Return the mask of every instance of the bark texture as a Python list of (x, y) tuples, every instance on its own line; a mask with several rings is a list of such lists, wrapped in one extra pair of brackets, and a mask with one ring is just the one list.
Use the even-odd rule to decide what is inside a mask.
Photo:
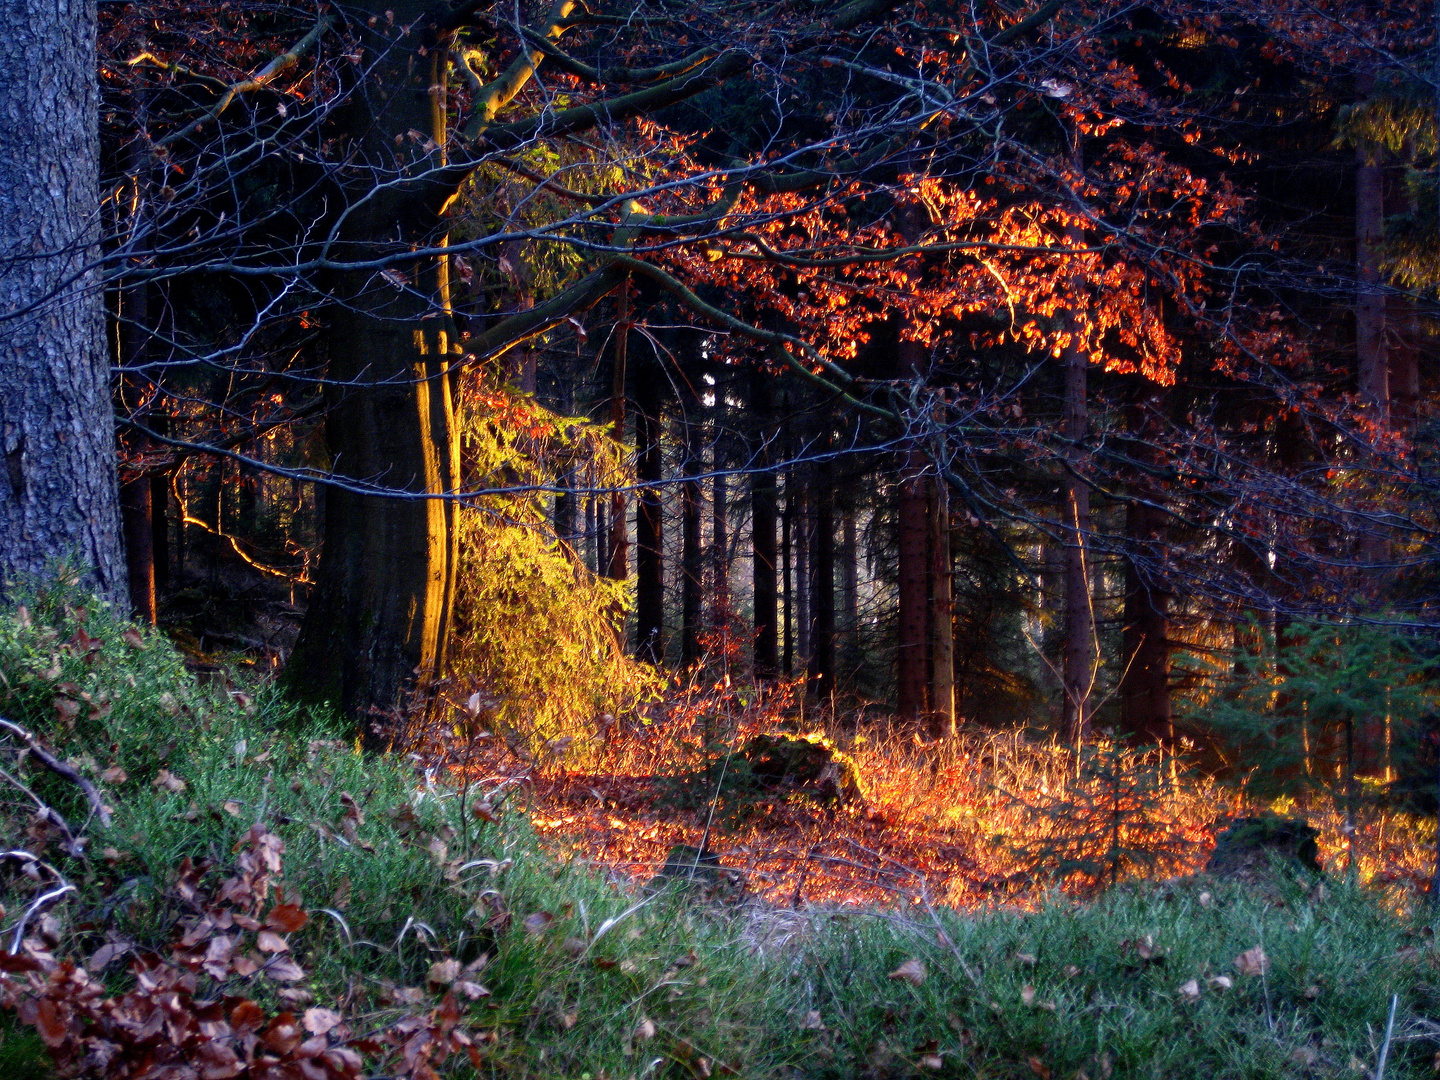
[(118, 508), (114, 434), (103, 301), (98, 276), (87, 268), (98, 254), (98, 99), (95, 56), (95, 5), (93, 0), (0, 0), (0, 293), (0, 566), (0, 594), (19, 577), (43, 577), (59, 559), (69, 559), (106, 598), (125, 603), (127, 587)]

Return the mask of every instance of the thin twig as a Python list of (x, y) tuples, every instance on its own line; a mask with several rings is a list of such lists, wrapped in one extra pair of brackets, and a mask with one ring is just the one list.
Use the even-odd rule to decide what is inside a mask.
[(104, 828), (111, 824), (110, 813), (94, 785), (76, 770), (44, 749), (32, 733), (12, 722), (0, 717), (0, 727), (12, 732), (25, 742), (34, 757), (42, 764), (53, 772), (75, 783), (85, 795), (94, 813)]
[(1378, 1058), (1373, 1080), (1383, 1080), (1389, 1050), (1393, 1036), (1395, 1017), (1398, 1004), (1398, 993), (1392, 996), (1384, 1037)]
[(70, 883), (51, 865), (28, 851), (17, 849), (0, 852), (0, 860), (13, 860), (23, 862), (31, 866), (42, 868), (55, 878), (59, 885), (42, 893), (30, 903), (20, 917), (16, 925), (9, 950), (10, 955), (17, 955), (24, 938), (24, 933), (31, 919), (42, 909), (70, 892), (76, 891), (76, 886)]

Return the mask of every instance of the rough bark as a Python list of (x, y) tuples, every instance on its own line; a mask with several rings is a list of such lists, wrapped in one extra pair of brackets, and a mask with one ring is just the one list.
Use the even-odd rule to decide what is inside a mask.
[(88, 268), (97, 256), (98, 130), (94, 0), (5, 0), (0, 9), (0, 158), (0, 460), (0, 595), (18, 579), (47, 577), (58, 560), (68, 560), (105, 598), (124, 604), (127, 588), (118, 505), (114, 433), (103, 300), (96, 274)]

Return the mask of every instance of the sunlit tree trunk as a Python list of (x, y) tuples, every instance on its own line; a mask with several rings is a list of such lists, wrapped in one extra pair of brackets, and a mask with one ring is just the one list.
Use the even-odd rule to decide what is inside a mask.
[[(290, 686), (307, 699), (327, 700), (357, 721), (367, 746), (383, 749), (399, 735), (408, 698), (442, 672), (454, 590), (458, 539), (455, 504), (442, 497), (458, 489), (459, 467), (453, 368), (460, 350), (449, 314), (447, 259), (432, 258), (398, 266), (404, 283), (367, 268), (336, 274), (329, 325), (326, 434), (336, 481), (326, 493), (323, 550), (315, 593), (285, 676)], [(370, 92), (352, 94), (344, 119), (359, 156), (384, 173), (395, 168), (397, 145), (418, 156), (402, 167), (420, 175), (442, 164), (441, 150), (425, 151), (406, 135), (428, 130), (443, 147), (445, 131), (434, 102), (443, 100), (442, 71), (386, 38), (389, 26), (409, 26), (429, 9), (413, 0), (377, 10), (371, 26), (355, 24), (374, 63)], [(341, 240), (345, 256), (357, 261), (444, 242), (442, 209), (451, 192), (422, 185), (375, 187), (371, 169), (357, 168)], [(398, 497), (376, 496), (364, 490), (378, 485), (402, 494)]]
[(96, 273), (88, 268), (99, 253), (96, 217), (99, 155), (95, 0), (6, 0), (0, 8), (0, 214), (0, 595), (20, 576), (45, 577), (58, 559), (67, 559), (103, 596), (123, 605), (127, 593), (116, 480), (114, 426), (103, 299)]

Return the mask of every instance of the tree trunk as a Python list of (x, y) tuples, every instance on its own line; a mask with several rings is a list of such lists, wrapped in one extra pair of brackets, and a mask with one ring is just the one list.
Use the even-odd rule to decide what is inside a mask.
[(0, 596), (19, 578), (50, 576), (57, 561), (66, 560), (106, 599), (124, 604), (127, 590), (116, 479), (114, 425), (103, 298), (95, 272), (85, 269), (98, 255), (97, 215), (99, 146), (95, 0), (57, 0), (44, 4), (7, 0), (0, 12), (0, 117), (6, 132), (0, 140), (0, 459)]
[[(918, 726), (929, 711), (928, 691), (928, 501), (924, 454), (917, 446), (906, 451), (901, 468), (898, 509), (898, 565), (897, 712), (901, 723)], [(916, 342), (902, 341), (899, 345), (899, 367), (902, 378), (918, 378), (925, 359), (923, 346)]]
[(782, 594), (781, 601), (783, 628), (783, 647), (782, 668), (787, 678), (794, 672), (795, 642), (793, 570), (793, 546), (795, 503), (795, 477), (793, 469), (786, 473), (784, 510), (781, 516), (781, 552)]
[[(442, 497), (458, 488), (459, 456), (451, 366), (459, 350), (449, 310), (447, 260), (441, 257), (403, 266), (404, 288), (370, 269), (337, 273), (329, 324), (326, 434), (337, 482), (327, 490), (323, 550), (315, 594), (286, 673), (287, 683), (304, 698), (330, 701), (358, 723), (366, 747), (384, 748), (402, 736), (407, 698), (441, 674), (454, 590), (457, 543), (454, 503)], [(398, 167), (403, 174), (422, 175), (444, 163), (441, 150), (426, 151), (406, 134), (430, 130), (443, 147), (445, 133), (432, 108), (431, 87), (440, 81), (434, 67), (386, 39), (392, 9), (396, 26), (409, 26), (429, 10), (426, 4), (408, 0), (391, 6), (361, 32), (374, 63), (372, 93), (352, 94), (347, 121), (359, 152), (375, 169), (395, 169), (397, 145), (413, 156)], [(377, 189), (370, 169), (356, 169), (343, 240), (348, 258), (376, 259), (444, 241), (441, 212), (448, 193), (399, 183)], [(397, 498), (369, 493), (375, 486), (404, 494)]]
[(702, 627), (704, 588), (704, 554), (702, 538), (702, 486), (698, 477), (702, 470), (700, 429), (693, 416), (683, 417), (681, 473), (687, 478), (681, 486), (682, 547), (681, 563), (682, 583), (681, 656), (683, 664), (693, 664), (701, 658), (700, 636)]
[(1383, 276), (1379, 263), (1384, 238), (1383, 175), (1379, 148), (1362, 141), (1356, 147), (1355, 183), (1356, 187), (1355, 215), (1357, 284), (1355, 301), (1357, 386), (1361, 400), (1379, 424), (1389, 419), (1389, 372), (1385, 336), (1385, 298), (1382, 286)]
[[(810, 468), (814, 479), (814, 524), (812, 606), (813, 613), (812, 652), (809, 670), (815, 695), (822, 701), (833, 700), (835, 689), (835, 550), (834, 537), (833, 462), (821, 460)], [(823, 439), (816, 443), (821, 450), (829, 448)]]
[[(626, 396), (629, 323), (629, 279), (620, 286), (618, 312), (612, 358), (610, 411), (611, 437), (620, 443), (624, 442), (626, 434)], [(624, 491), (617, 490), (611, 495), (609, 516), (610, 528), (608, 552), (607, 576), (616, 581), (624, 581), (628, 576), (628, 539)], [(623, 616), (617, 612), (617, 623)]]
[(726, 408), (723, 384), (717, 383), (715, 390), (715, 413), (712, 431), (713, 478), (712, 483), (712, 623), (716, 631), (727, 631), (730, 618), (728, 500), (728, 480), (724, 471), (729, 467), (728, 434), (726, 427)]
[(842, 494), (840, 563), (841, 561), (841, 613), (839, 619), (839, 664), (849, 680), (853, 679), (860, 662), (859, 574), (856, 511), (852, 497)]
[[(1163, 587), (1166, 515), (1163, 506), (1155, 505), (1138, 484), (1126, 508), (1125, 531), (1126, 543), (1120, 693), (1121, 725), (1131, 738), (1143, 745), (1170, 744), (1174, 738), (1170, 697), (1170, 651), (1167, 592)], [(1149, 422), (1149, 415), (1159, 413), (1165, 402), (1165, 391), (1154, 384), (1146, 384), (1137, 402), (1131, 406), (1129, 427), (1137, 454), (1148, 460), (1160, 433)]]
[(1091, 534), (1089, 488), (1077, 474), (1085, 454), (1081, 444), (1088, 431), (1087, 383), (1089, 358), (1074, 340), (1061, 354), (1064, 367), (1064, 406), (1061, 429), (1067, 466), (1062, 486), (1061, 529), (1064, 540), (1064, 608), (1062, 732), (1065, 741), (1076, 746), (1089, 736), (1096, 670), (1095, 626), (1090, 583), (1089, 538)]
[(809, 493), (802, 480), (796, 493), (795, 514), (793, 526), (793, 537), (796, 557), (795, 570), (797, 645), (796, 665), (808, 671), (812, 651), (811, 570), (810, 553), (811, 528), (810, 519)]
[(954, 628), (953, 582), (948, 491), (944, 484), (938, 482), (934, 485), (930, 502), (931, 524), (929, 540), (931, 591), (931, 612), (930, 735), (936, 739), (950, 738), (956, 735)]
[(756, 436), (751, 459), (751, 480), (753, 622), (755, 637), (753, 660), (755, 678), (768, 680), (776, 677), (779, 669), (779, 644), (777, 610), (776, 549), (776, 477), (769, 467), (771, 463), (770, 444), (775, 435), (773, 427), (773, 395), (770, 376), (758, 368), (751, 372), (751, 408)]
[(635, 423), (638, 479), (643, 486), (636, 502), (636, 621), (635, 640), (637, 657), (658, 664), (664, 657), (663, 631), (664, 607), (663, 529), (660, 484), (664, 479), (660, 436), (662, 403), (663, 373), (656, 362), (637, 372)]

